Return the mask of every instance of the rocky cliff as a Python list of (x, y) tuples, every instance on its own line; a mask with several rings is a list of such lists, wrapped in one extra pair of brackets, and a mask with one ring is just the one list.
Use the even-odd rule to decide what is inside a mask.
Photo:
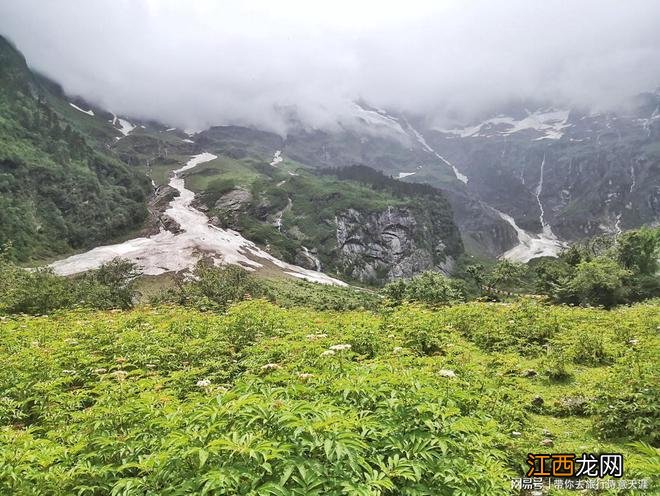
[(406, 207), (395, 207), (372, 213), (365, 213), (352, 209), (339, 213), (335, 219), (336, 228), (337, 256), (336, 265), (340, 270), (351, 278), (365, 282), (379, 282), (411, 277), (416, 274), (428, 270), (438, 270), (448, 273), (452, 269), (455, 259), (449, 254), (441, 233), (442, 229), (434, 219)]

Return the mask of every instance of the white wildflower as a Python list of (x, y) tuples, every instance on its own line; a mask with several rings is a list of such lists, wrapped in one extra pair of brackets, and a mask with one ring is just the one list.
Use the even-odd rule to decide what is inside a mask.
[(113, 374), (118, 381), (124, 381), (126, 377), (129, 374), (125, 371), (121, 370), (116, 370), (118, 371), (113, 372)]
[(452, 370), (444, 369), (442, 369), (438, 371), (438, 375), (439, 375), (443, 377), (452, 378), (456, 377), (456, 373)]
[(196, 386), (199, 387), (203, 388), (208, 387), (211, 385), (211, 381), (207, 379), (197, 380)]
[(329, 350), (338, 351), (342, 351), (351, 349), (351, 345), (349, 344), (338, 344), (329, 347)]
[(146, 364), (146, 368), (151, 369), (157, 368), (156, 367), (156, 365), (154, 364)]
[(397, 354), (403, 352), (403, 348), (399, 346), (398, 346), (393, 349), (393, 353)]
[(310, 379), (314, 377), (314, 374), (308, 373), (300, 373), (299, 376), (299, 378), (305, 380)]
[(274, 370), (282, 368), (280, 367), (282, 366), (276, 363), (267, 363), (261, 367), (261, 370)]
[(98, 368), (93, 371), (98, 374), (103, 374), (107, 372), (107, 369), (105, 368)]
[(331, 350), (327, 350), (323, 352), (322, 352), (320, 356), (322, 356), (322, 357), (335, 355), (336, 352), (335, 351), (330, 349)]
[(316, 334), (308, 334), (306, 337), (307, 339), (312, 340), (326, 338), (329, 336), (325, 333), (318, 333)]

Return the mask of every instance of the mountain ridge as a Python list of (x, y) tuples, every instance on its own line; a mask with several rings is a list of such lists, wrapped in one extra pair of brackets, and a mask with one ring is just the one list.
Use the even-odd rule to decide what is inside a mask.
[[(660, 214), (660, 97), (657, 92), (639, 96), (639, 105), (631, 115), (593, 114), (529, 103), (510, 106), (509, 115), (497, 113), (463, 127), (443, 128), (429, 124), (429, 119), (384, 110), (360, 101), (353, 103), (353, 115), (333, 131), (295, 126), (285, 136), (251, 127), (217, 126), (195, 133), (158, 123), (119, 116), (79, 98), (68, 98), (57, 83), (31, 73), (20, 53), (7, 42), (4, 48), (14, 68), (13, 81), (25, 80), (44, 94), (43, 101), (61, 121), (76, 131), (91, 154), (106, 157), (142, 185), (143, 194), (135, 197), (142, 213), (122, 222), (114, 231), (55, 249), (57, 253), (88, 247), (134, 229), (178, 229), (164, 214), (166, 204), (145, 185), (148, 176), (155, 187), (166, 184), (172, 171), (182, 166), (191, 155), (207, 152), (219, 155), (222, 166), (204, 166), (183, 175), (196, 195), (195, 205), (207, 214), (212, 225), (236, 228), (276, 256), (310, 269), (327, 267), (344, 272), (363, 282), (380, 282), (434, 268), (448, 272), (464, 251), (486, 258), (502, 257), (525, 262), (534, 257), (556, 255), (565, 245), (583, 238), (659, 222)], [(299, 211), (303, 188), (327, 188), (324, 169), (333, 168), (337, 177), (356, 167), (365, 166), (407, 184), (428, 184), (447, 200), (438, 211), (427, 207), (399, 209), (395, 194), (378, 208), (349, 211), (362, 201), (354, 190), (353, 206), (334, 196), (328, 200), (346, 208), (326, 217), (312, 210)], [(348, 221), (353, 224), (373, 224), (361, 233), (368, 238), (356, 251), (346, 244), (345, 232), (356, 230), (344, 224)], [(388, 212), (397, 211), (405, 230), (381, 225)], [(147, 198), (162, 205), (151, 209), (149, 228), (145, 225)], [(329, 226), (329, 232), (312, 226), (304, 216), (316, 219), (316, 226)], [(432, 234), (430, 239), (415, 233), (418, 225)], [(460, 242), (454, 242), (454, 221), (460, 231)], [(407, 246), (402, 258), (394, 254), (402, 246)], [(297, 184), (297, 190), (287, 193), (288, 183)], [(333, 195), (353, 190), (342, 186)], [(423, 211), (436, 212), (435, 220)], [(420, 242), (427, 247), (419, 256)]]

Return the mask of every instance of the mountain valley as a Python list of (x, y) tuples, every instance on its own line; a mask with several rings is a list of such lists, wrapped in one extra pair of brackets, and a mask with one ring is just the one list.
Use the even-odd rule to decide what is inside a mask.
[[(151, 121), (116, 115), (78, 98), (68, 98), (57, 84), (28, 70), (19, 52), (3, 41), (4, 73), (4, 95), (13, 117), (4, 120), (24, 135), (48, 132), (82, 144), (79, 156), (64, 159), (94, 167), (99, 198), (74, 200), (70, 208), (55, 198), (56, 209), (40, 207), (33, 197), (15, 190), (6, 199), (32, 208), (8, 207), (5, 212), (21, 212), (20, 217), (5, 220), (4, 241), (12, 241), (18, 260), (37, 260), (126, 238), (131, 232), (151, 238), (176, 236), (184, 227), (167, 211), (180, 193), (168, 184), (175, 169), (194, 195), (189, 202), (214, 230), (240, 233), (255, 249), (304, 271), (325, 271), (351, 281), (377, 285), (433, 269), (449, 274), (458, 260), (468, 255), (487, 260), (501, 257), (524, 263), (535, 257), (555, 256), (570, 243), (586, 238), (659, 222), (660, 214), (660, 93), (641, 95), (628, 115), (596, 114), (513, 105), (494, 116), (464, 127), (443, 128), (427, 124), (423, 118), (393, 113), (359, 102), (353, 104), (353, 113), (334, 130), (310, 129), (295, 120), (285, 137), (267, 131), (237, 126), (217, 126), (198, 132), (185, 131)], [(196, 246), (187, 263), (140, 262), (159, 254), (134, 256), (149, 272), (189, 269), (200, 257), (235, 263), (242, 257), (208, 246)], [(106, 204), (102, 198), (115, 191), (114, 209), (132, 201), (130, 214), (99, 213), (112, 221), (67, 221), (81, 205), (94, 205), (84, 209), (87, 214)], [(93, 263), (102, 248), (73, 260), (58, 262), (52, 267), (64, 273), (98, 266), (117, 250), (109, 249)], [(22, 124), (17, 101), (24, 101), (33, 116)], [(189, 157), (210, 154), (215, 158), (188, 168)], [(4, 169), (18, 171), (11, 163), (11, 148), (6, 148)], [(103, 232), (79, 234), (80, 229), (97, 229), (104, 224)], [(41, 218), (59, 211), (61, 219)], [(246, 258), (241, 264), (253, 270)]]

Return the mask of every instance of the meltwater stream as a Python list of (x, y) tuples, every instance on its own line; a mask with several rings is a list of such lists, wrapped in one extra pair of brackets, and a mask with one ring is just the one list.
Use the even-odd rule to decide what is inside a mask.
[(169, 185), (180, 192), (179, 196), (173, 199), (165, 213), (180, 225), (181, 232), (177, 234), (164, 230), (153, 236), (136, 238), (122, 243), (97, 247), (87, 252), (71, 256), (50, 265), (60, 275), (69, 275), (97, 268), (117, 257), (131, 260), (140, 267), (145, 275), (157, 275), (169, 272), (176, 272), (188, 269), (203, 257), (209, 257), (217, 264), (238, 264), (249, 270), (261, 269), (266, 263), (274, 266), (290, 276), (326, 284), (345, 285), (345, 283), (320, 272), (307, 269), (284, 262), (267, 253), (235, 231), (222, 229), (209, 224), (207, 216), (191, 205), (195, 194), (186, 188), (181, 174), (203, 163), (213, 160), (218, 157), (210, 153), (203, 153), (194, 156), (182, 167), (173, 172)]

